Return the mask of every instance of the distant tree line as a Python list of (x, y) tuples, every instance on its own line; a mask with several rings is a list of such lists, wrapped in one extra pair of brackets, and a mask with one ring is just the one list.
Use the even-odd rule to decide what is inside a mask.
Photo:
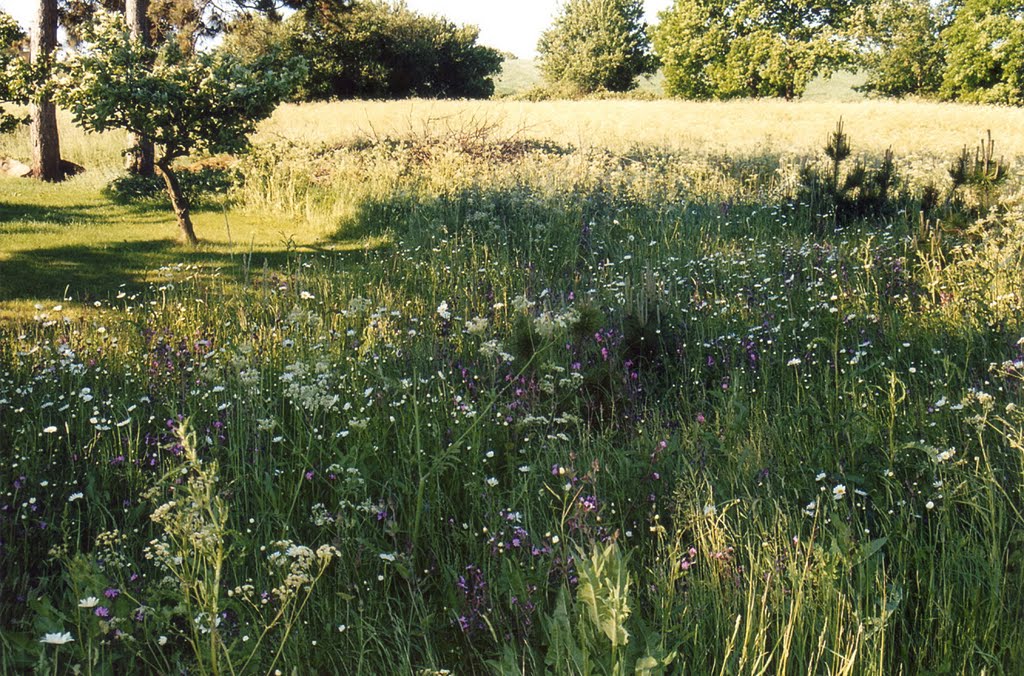
[[(812, 78), (846, 68), (866, 71), (865, 90), (884, 96), (926, 96), (946, 100), (1024, 105), (1024, 3), (1002, 0), (675, 0), (652, 27), (645, 24), (642, 0), (565, 0), (554, 22), (539, 40), (540, 69), (558, 95), (629, 91), (640, 77), (662, 70), (667, 94), (692, 99), (800, 96)], [(27, 120), (2, 106), (6, 103), (29, 104), (34, 176), (59, 181), (68, 167), (61, 161), (53, 96), (70, 96), (56, 88), (58, 22), (64, 27), (72, 53), (96, 55), (95, 17), (123, 16), (126, 40), (137, 42), (136, 51), (114, 49), (116, 30), (107, 25), (107, 58), (132, 56), (136, 73), (166, 73), (165, 64), (208, 71), (228, 80), (247, 81), (243, 70), (288, 62), (288, 92), (261, 81), (256, 89), (273, 93), (251, 116), (267, 114), (270, 99), (316, 100), (340, 98), (489, 97), (504, 55), (478, 43), (478, 29), (412, 11), (404, 3), (379, 0), (32, 0), (36, 12), (27, 59), (23, 58), (26, 35), (7, 15), (0, 15), (0, 132), (10, 131)], [(133, 172), (148, 175), (159, 169), (152, 142), (159, 134), (125, 115), (87, 124), (122, 127), (132, 134), (126, 166)], [(135, 97), (136, 112), (165, 99), (153, 80), (124, 80), (122, 89), (93, 93), (108, 97), (108, 109)], [(217, 65), (203, 54), (219, 54)]]
[(740, 97), (799, 97), (813, 78), (844, 68), (865, 70), (868, 79), (862, 89), (883, 96), (927, 96), (946, 100), (1021, 105), (1024, 101), (1024, 3), (1002, 0), (677, 0), (659, 15), (656, 26), (644, 24), (641, 0), (567, 0), (554, 23), (538, 42), (541, 70), (548, 84), (576, 94), (634, 89), (638, 77), (663, 69), (667, 94), (688, 99), (724, 99)]
[[(379, 0), (144, 0), (142, 12), (146, 20), (145, 40), (155, 46), (175, 41), (182, 53), (196, 53), (198, 45), (215, 44), (222, 38), (221, 49), (248, 60), (273, 52), (306, 60), (307, 76), (293, 95), (297, 100), (317, 100), (337, 98), (486, 98), (494, 93), (493, 77), (499, 72), (504, 58), (500, 51), (478, 44), (479, 32), (475, 26), (460, 26), (443, 17), (423, 15), (409, 9), (404, 3)], [(56, 34), (57, 22), (64, 28), (72, 49), (82, 43), (99, 11), (129, 15), (141, 0), (32, 0), (48, 9), (52, 26), (40, 32)], [(24, 35), (8, 16), (0, 24), (0, 35), (7, 59), (12, 58), (9, 46)]]

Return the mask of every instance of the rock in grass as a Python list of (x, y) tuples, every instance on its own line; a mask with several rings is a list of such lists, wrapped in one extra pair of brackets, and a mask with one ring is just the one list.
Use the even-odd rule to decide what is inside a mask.
[(13, 177), (23, 177), (28, 176), (31, 172), (31, 167), (13, 158), (0, 158), (0, 174)]
[[(32, 177), (32, 170), (30, 166), (25, 164), (18, 160), (11, 158), (0, 158), (0, 175), (4, 175), (17, 178), (26, 177)], [(60, 163), (61, 177), (64, 178), (77, 175), (84, 172), (84, 167), (63, 158)]]

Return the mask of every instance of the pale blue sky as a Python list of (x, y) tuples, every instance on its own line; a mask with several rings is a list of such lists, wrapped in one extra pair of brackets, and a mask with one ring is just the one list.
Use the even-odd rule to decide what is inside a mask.
[[(459, 24), (475, 24), (481, 28), (481, 43), (524, 57), (534, 57), (536, 44), (540, 35), (551, 23), (561, 4), (558, 0), (440, 0), (406, 0), (410, 8), (425, 14), (440, 14)], [(27, 29), (36, 0), (0, 0), (0, 9), (12, 15)], [(644, 0), (649, 22), (653, 22), (657, 13), (670, 5), (673, 0)]]

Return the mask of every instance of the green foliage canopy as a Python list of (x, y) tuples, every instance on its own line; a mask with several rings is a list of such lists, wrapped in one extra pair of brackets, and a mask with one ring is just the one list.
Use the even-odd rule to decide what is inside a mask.
[[(147, 14), (151, 29), (151, 40), (156, 44), (174, 38), (185, 51), (192, 51), (199, 40), (211, 38), (221, 33), (231, 21), (249, 14), (264, 16), (278, 23), (282, 17), (282, 10), (313, 7), (320, 11), (327, 11), (350, 4), (350, 0), (149, 0)], [(126, 0), (60, 0), (60, 21), (73, 45), (81, 40), (97, 13), (103, 11), (124, 13)]]
[(480, 33), (475, 26), (457, 26), (443, 17), (425, 16), (410, 10), (403, 4), (369, 1), (335, 11), (303, 10), (291, 20), (298, 23), (292, 31), (289, 47), (309, 62), (309, 76), (300, 91), (300, 97), (307, 100), (360, 97), (389, 99), (411, 97), (446, 98), (487, 98), (494, 92), (492, 76), (500, 71), (502, 56), (497, 50), (476, 44)]
[(293, 58), (285, 60), (270, 54), (248, 64), (234, 55), (219, 52), (190, 55), (183, 53), (173, 42), (160, 47), (149, 47), (130, 39), (120, 18), (110, 14), (102, 14), (86, 48), (67, 63), (58, 83), (58, 102), (70, 111), (76, 123), (91, 132), (120, 128), (151, 139), (162, 147), (165, 160), (180, 157), (196, 152), (237, 152), (245, 149), (257, 122), (268, 116), (284, 96), (288, 95), (303, 72), (302, 60)]
[(637, 77), (655, 72), (658, 62), (651, 53), (646, 25), (643, 21), (643, 3), (639, 0), (568, 0), (551, 28), (542, 34), (538, 44), (541, 72), (549, 84), (567, 86), (581, 93), (601, 91), (627, 91), (635, 88)]
[[(22, 63), (18, 56), (16, 44), (25, 36), (18, 25), (8, 14), (0, 12), (0, 104), (8, 102), (19, 102), (24, 100), (24, 95), (19, 90), (17, 83), (21, 77)], [(26, 120), (22, 117), (15, 116), (9, 113), (0, 105), (0, 133), (10, 132)]]
[(963, 0), (951, 24), (941, 35), (946, 45), (946, 67), (940, 92), (945, 98), (982, 103), (1024, 104), (1024, 3), (1011, 0)]
[(863, 90), (887, 96), (932, 95), (937, 93), (941, 84), (945, 65), (945, 52), (939, 37), (944, 26), (944, 12), (928, 0), (877, 0), (866, 7), (859, 20), (856, 32), (862, 51), (862, 64), (869, 73)]
[(653, 35), (655, 51), (663, 62), (668, 94), (693, 99), (748, 97), (783, 97), (789, 99), (800, 95), (815, 75), (830, 72), (851, 59), (852, 53), (844, 37), (847, 21), (860, 0), (829, 0), (825, 3), (806, 0), (675, 0), (674, 4), (662, 13)]

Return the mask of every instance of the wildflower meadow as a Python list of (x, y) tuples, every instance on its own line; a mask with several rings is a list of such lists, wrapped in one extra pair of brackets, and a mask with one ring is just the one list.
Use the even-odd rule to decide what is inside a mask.
[[(686, 127), (654, 139), (643, 115), (673, 116), (672, 102), (590, 101), (586, 128), (544, 104), (460, 104), (416, 118), (430, 103), (288, 106), (262, 127), (249, 156), (200, 160), (222, 180), (194, 184), (197, 250), (174, 244), (173, 216), (157, 195), (120, 201), (107, 185), (118, 172), (121, 136), (63, 132), (66, 148), (87, 171), (60, 186), (0, 178), (0, 672), (212, 674), (764, 674), (1022, 673), (1024, 659), (1024, 225), (1017, 111), (934, 105), (932, 147), (908, 146), (922, 104), (782, 105), (775, 129), (766, 132), (762, 104), (678, 104)], [(598, 123), (616, 105), (629, 107), (633, 128)], [(0, 150), (25, 141), (15, 133), (0, 140)]]

